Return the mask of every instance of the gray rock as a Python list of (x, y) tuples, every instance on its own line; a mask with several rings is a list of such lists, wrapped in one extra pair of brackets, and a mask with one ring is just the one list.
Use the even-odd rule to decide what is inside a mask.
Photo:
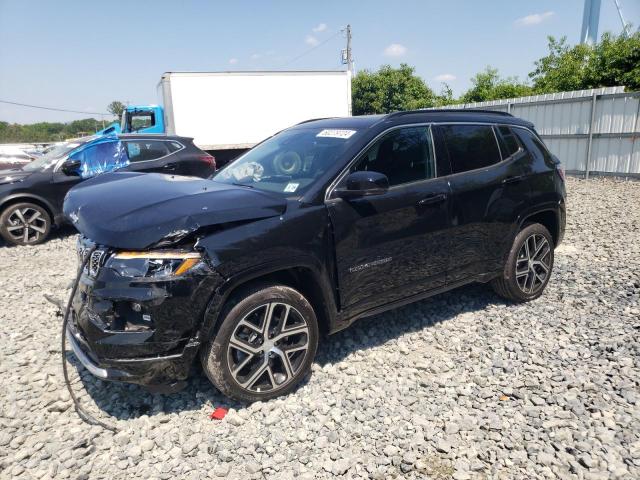
[[(249, 405), (235, 404), (215, 390), (201, 374), (191, 378), (185, 390), (169, 396), (150, 394), (138, 387), (101, 382), (83, 368), (69, 368), (73, 388), (86, 410), (121, 429), (117, 435), (79, 421), (63, 386), (59, 366), (59, 319), (42, 293), (65, 299), (76, 267), (74, 233), (57, 235), (50, 241), (27, 248), (0, 248), (1, 289), (0, 384), (0, 471), (14, 478), (184, 478), (190, 480), (207, 477), (300, 479), (344, 477), (361, 478), (571, 478), (600, 480), (640, 478), (640, 393), (636, 387), (640, 372), (640, 280), (637, 273), (640, 254), (640, 208), (640, 182), (593, 178), (587, 182), (568, 177), (569, 200), (566, 237), (555, 251), (554, 270), (544, 294), (534, 302), (518, 305), (502, 302), (485, 286), (469, 286), (363, 320), (321, 343), (310, 381), (285, 397)], [(213, 421), (207, 416), (215, 406), (232, 406), (224, 421)]]
[(154, 440), (149, 439), (145, 439), (140, 443), (140, 447), (143, 452), (146, 452), (151, 450), (154, 448), (155, 444)]
[(250, 461), (246, 463), (246, 469), (247, 473), (251, 474), (255, 474), (261, 470), (261, 468), (260, 464), (254, 461)]
[(225, 420), (232, 425), (237, 427), (243, 424), (244, 420), (238, 413), (234, 411), (230, 411), (225, 417)]
[(439, 439), (436, 443), (435, 447), (439, 452), (448, 453), (451, 451), (452, 447), (450, 443), (443, 439)]
[(213, 472), (215, 476), (220, 477), (227, 477), (231, 469), (231, 467), (229, 463), (223, 463), (217, 465), (213, 468)]
[(331, 470), (331, 472), (335, 475), (342, 475), (346, 473), (349, 469), (350, 468), (350, 464), (349, 460), (342, 458), (343, 459), (336, 460), (333, 464)]

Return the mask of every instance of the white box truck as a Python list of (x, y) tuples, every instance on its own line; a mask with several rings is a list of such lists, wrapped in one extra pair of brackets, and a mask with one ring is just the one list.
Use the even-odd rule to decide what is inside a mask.
[(161, 105), (128, 106), (123, 113), (120, 129), (123, 133), (164, 133), (192, 137), (197, 146), (215, 156), (219, 166), (234, 157), (281, 130), (303, 121), (316, 118), (351, 116), (351, 74), (347, 71), (248, 71), (244, 72), (168, 72), (163, 74), (157, 88)]

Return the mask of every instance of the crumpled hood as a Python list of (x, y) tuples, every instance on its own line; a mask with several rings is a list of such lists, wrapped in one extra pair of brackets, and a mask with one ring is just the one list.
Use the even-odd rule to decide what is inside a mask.
[(116, 248), (131, 249), (146, 249), (156, 244), (177, 240), (201, 228), (232, 222), (254, 220), (281, 215), (286, 210), (286, 200), (278, 196), (245, 187), (224, 184), (205, 179), (150, 173), (120, 172), (102, 174), (71, 189), (65, 198), (63, 210), (65, 215), (82, 234), (96, 243)]
[(19, 169), (11, 169), (7, 170), (0, 170), (0, 185), (4, 184), (13, 183), (21, 181), (32, 174), (34, 172), (26, 172)]

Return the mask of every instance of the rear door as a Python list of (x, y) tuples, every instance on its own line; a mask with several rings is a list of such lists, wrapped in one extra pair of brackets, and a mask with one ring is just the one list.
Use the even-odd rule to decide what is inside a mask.
[(330, 192), (327, 204), (334, 234), (336, 258), (342, 306), (356, 313), (444, 285), (447, 265), (448, 244), (446, 232), (448, 225), (448, 199), (449, 189), (446, 180), (437, 178), (432, 139), (429, 125), (396, 128), (385, 134), (363, 152), (349, 171), (367, 170), (386, 174), (390, 183), (389, 191), (381, 195), (350, 199), (332, 198)]
[(182, 175), (188, 173), (186, 166), (180, 160), (178, 156), (173, 155), (182, 148), (172, 146), (169, 141), (157, 139), (126, 139), (124, 142), (129, 159), (131, 163), (127, 170), (143, 172), (151, 172)]
[(513, 152), (506, 149), (503, 154), (497, 142), (504, 143), (500, 134), (491, 124), (447, 124), (436, 127), (444, 144), (442, 149), (448, 156), (452, 172), (448, 178), (451, 189), (451, 252), (448, 270), (447, 283), (455, 283), (466, 280), (470, 277), (500, 270), (515, 234), (517, 215), (525, 206), (528, 200), (528, 186), (523, 180), (524, 172), (518, 158), (524, 153), (520, 150)]

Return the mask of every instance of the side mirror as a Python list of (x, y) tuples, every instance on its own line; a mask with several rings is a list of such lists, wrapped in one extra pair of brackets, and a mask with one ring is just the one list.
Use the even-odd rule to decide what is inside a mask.
[(65, 174), (69, 176), (80, 176), (80, 170), (81, 164), (80, 160), (72, 159), (68, 159), (61, 165), (61, 171)]
[(387, 176), (379, 172), (367, 171), (356, 171), (348, 175), (346, 181), (346, 188), (338, 189), (335, 190), (336, 195), (341, 198), (353, 198), (365, 196), (379, 195), (386, 193), (389, 187), (389, 182)]

